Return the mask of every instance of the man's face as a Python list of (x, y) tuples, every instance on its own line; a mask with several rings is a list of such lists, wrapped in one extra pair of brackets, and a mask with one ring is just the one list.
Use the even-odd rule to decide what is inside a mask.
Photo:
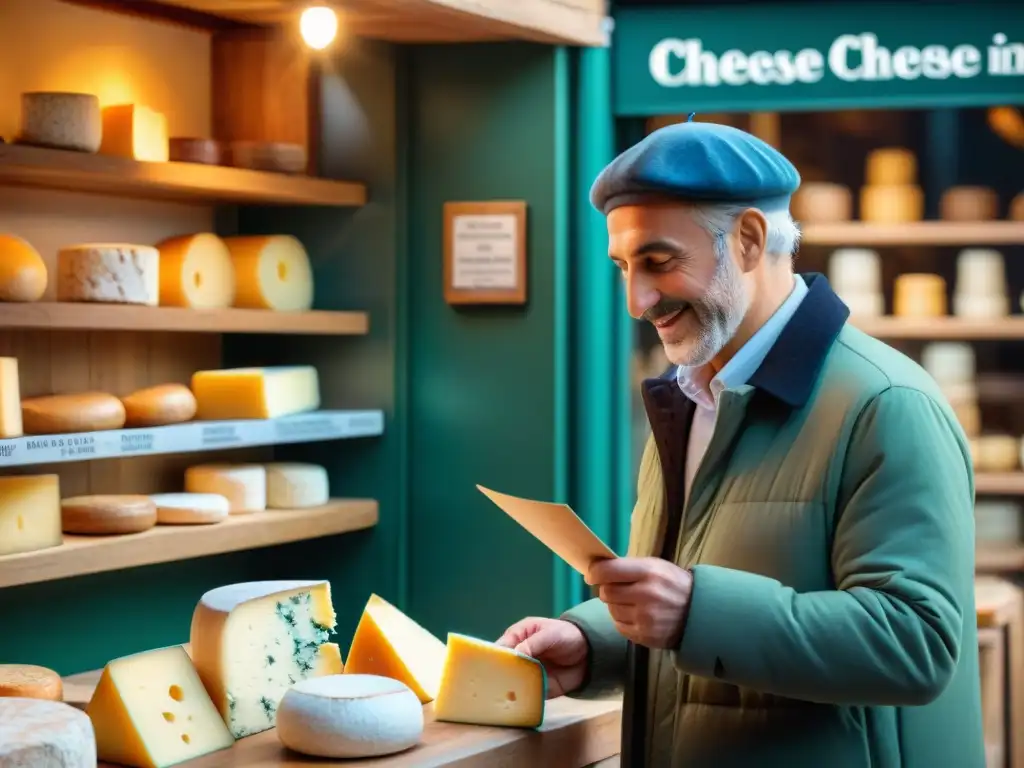
[(733, 336), (750, 307), (751, 297), (743, 272), (734, 257), (730, 238), (725, 238), (724, 253), (716, 254), (714, 238), (694, 220), (690, 206), (676, 203), (616, 207), (607, 217), (610, 257), (622, 272), (626, 289), (628, 310), (632, 317), (649, 321), (656, 327), (669, 360), (676, 365), (701, 366), (713, 360)]

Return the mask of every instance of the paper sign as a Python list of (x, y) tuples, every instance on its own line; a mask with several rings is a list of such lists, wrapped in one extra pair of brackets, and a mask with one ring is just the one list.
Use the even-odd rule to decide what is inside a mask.
[(589, 567), (596, 559), (615, 559), (615, 553), (603, 543), (568, 505), (528, 500), (500, 493), (477, 485), (476, 487), (499, 507), (529, 532), (582, 575), (586, 576)]

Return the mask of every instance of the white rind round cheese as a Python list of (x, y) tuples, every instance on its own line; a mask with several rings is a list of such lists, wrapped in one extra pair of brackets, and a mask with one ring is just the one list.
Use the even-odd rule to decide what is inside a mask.
[(412, 748), (420, 741), (424, 725), (422, 705), (413, 691), (402, 682), (381, 676), (352, 674), (321, 677), (304, 680), (291, 687), (283, 697), (277, 711), (277, 734), (282, 744), (288, 748), (305, 755), (334, 758), (363, 758), (392, 754)]
[(213, 524), (226, 520), (230, 512), (230, 504), (226, 496), (210, 493), (168, 493), (149, 496), (156, 506), (158, 524), (184, 525), (195, 524)]
[(91, 719), (83, 712), (65, 703), (17, 697), (6, 698), (0, 697), (0, 768), (95, 768), (97, 764), (97, 749)]
[(266, 510), (267, 503), (267, 479), (265, 467), (259, 464), (205, 464), (190, 467), (186, 470), (184, 482), (185, 491), (191, 493), (205, 493), (222, 495), (229, 500), (231, 514), (242, 514)]
[(93, 153), (97, 152), (101, 144), (102, 134), (102, 121), (100, 103), (96, 95), (85, 93), (61, 92), (27, 92), (21, 94), (22, 114), (20, 140), (28, 144)]
[(266, 465), (267, 497), (267, 508), (272, 509), (297, 509), (325, 505), (329, 500), (329, 483), (326, 469), (319, 465), (304, 463), (271, 463)]
[(151, 246), (124, 244), (86, 244), (64, 247), (58, 253), (57, 276), (57, 300), (69, 302), (93, 302), (157, 306), (159, 301), (159, 251)]

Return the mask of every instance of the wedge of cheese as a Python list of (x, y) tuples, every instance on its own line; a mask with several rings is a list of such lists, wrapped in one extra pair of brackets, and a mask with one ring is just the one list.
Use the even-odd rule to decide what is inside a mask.
[(276, 367), (230, 369), (199, 371), (192, 375), (191, 387), (197, 401), (197, 420), (266, 419), (315, 410), (321, 405), (317, 370), (311, 366), (278, 366)]
[(167, 162), (169, 158), (169, 144), (167, 120), (165, 115), (143, 105), (129, 104), (106, 106), (102, 111), (102, 140), (99, 153), (150, 162)]
[(63, 542), (61, 504), (58, 474), (45, 475), (11, 476), (0, 477), (0, 556), (29, 552), (60, 546)]

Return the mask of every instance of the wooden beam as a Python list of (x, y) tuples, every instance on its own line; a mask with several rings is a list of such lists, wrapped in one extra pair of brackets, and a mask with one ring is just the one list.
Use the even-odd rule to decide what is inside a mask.
[(197, 11), (187, 7), (148, 0), (61, 0), (62, 2), (135, 17), (164, 22), (193, 29), (212, 31), (246, 28), (253, 25), (236, 20)]

